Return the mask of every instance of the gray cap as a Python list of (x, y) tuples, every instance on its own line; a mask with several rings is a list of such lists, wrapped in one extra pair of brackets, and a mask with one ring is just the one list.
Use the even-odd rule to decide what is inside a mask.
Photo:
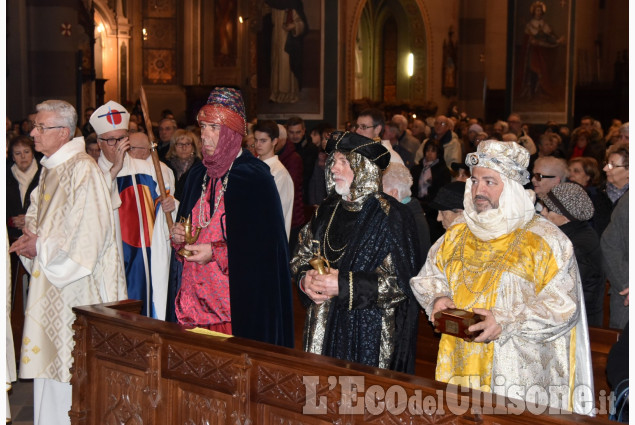
[(559, 184), (552, 188), (550, 192), (539, 196), (540, 199), (548, 209), (564, 216), (573, 221), (586, 221), (591, 219), (594, 214), (594, 207), (592, 202), (585, 189), (580, 185), (576, 183), (567, 182)]

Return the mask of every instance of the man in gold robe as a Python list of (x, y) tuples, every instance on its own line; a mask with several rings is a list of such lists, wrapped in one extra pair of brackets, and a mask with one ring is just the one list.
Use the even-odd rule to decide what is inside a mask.
[(572, 244), (558, 228), (535, 212), (533, 191), (526, 191), (522, 186), (530, 181), (528, 172), (529, 152), (517, 143), (488, 140), (479, 144), (477, 152), (469, 154), (465, 160), (472, 174), (465, 187), (463, 218), (456, 220), (430, 250), (424, 267), (410, 282), (415, 296), (432, 321), (436, 313), (448, 309), (471, 310), (485, 319), (467, 329), (479, 335), (471, 342), (443, 333), (439, 346), (436, 373), (436, 380), (492, 392), (531, 403), (593, 415), (593, 386), (588, 331), (581, 284)]
[(101, 171), (93, 159), (86, 153), (83, 137), (72, 138), (76, 128), (77, 114), (72, 105), (62, 100), (48, 100), (38, 105), (33, 129), (30, 134), (34, 138), (35, 150), (44, 154), (39, 185), (31, 194), (31, 204), (26, 214), (24, 233), (10, 248), (10, 252), (17, 252), (31, 276), (25, 316), (19, 375), (23, 379), (34, 379), (34, 424), (70, 424), (69, 412), (71, 405), (70, 368), (72, 364), (73, 334), (72, 325), (75, 319), (72, 307), (126, 299), (126, 283), (117, 247), (110, 195)]

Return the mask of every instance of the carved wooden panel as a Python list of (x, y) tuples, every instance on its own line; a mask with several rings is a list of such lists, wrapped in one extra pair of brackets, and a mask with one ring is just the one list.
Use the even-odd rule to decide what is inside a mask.
[(143, 376), (138, 375), (134, 375), (122, 370), (108, 368), (103, 370), (104, 381), (102, 400), (104, 399), (103, 412), (97, 412), (98, 423), (106, 425), (118, 425), (122, 424), (131, 425), (139, 425), (144, 424), (144, 407), (146, 404), (146, 397), (143, 392), (145, 385), (145, 380)]
[(258, 405), (258, 416), (261, 420), (259, 423), (263, 425), (323, 425), (335, 423), (342, 423), (339, 421), (334, 422), (320, 419), (319, 417), (299, 414), (282, 409), (267, 405)]
[(148, 367), (148, 362), (147, 355), (149, 351), (148, 344), (152, 342), (150, 335), (142, 336), (129, 332), (124, 332), (115, 328), (91, 324), (89, 328), (89, 347), (99, 355), (107, 357), (117, 361), (122, 361), (144, 369)]
[(178, 398), (179, 404), (177, 407), (177, 419), (174, 423), (189, 425), (219, 425), (227, 423), (227, 419), (231, 413), (231, 404), (232, 398), (230, 395), (217, 392), (209, 392), (209, 394), (204, 394), (200, 392), (193, 392), (179, 389), (180, 394)]
[(167, 364), (167, 371), (166, 375), (178, 379), (192, 380), (192, 378), (212, 384), (213, 382), (214, 387), (222, 389), (230, 393), (234, 391), (237, 385), (236, 380), (236, 371), (233, 365), (237, 358), (218, 353), (214, 355), (192, 348), (168, 343), (166, 348)]
[[(256, 381), (256, 393), (254, 401), (265, 403), (284, 404), (291, 406), (301, 407), (307, 404), (307, 387), (303, 381), (304, 377), (313, 374), (290, 368), (280, 367), (260, 363), (255, 369), (254, 377)], [(337, 378), (315, 375), (320, 382), (315, 386), (315, 394), (308, 394), (314, 404), (322, 397), (326, 396), (326, 410), (325, 415), (337, 416), (341, 395), (340, 388), (337, 384)]]
[[(357, 365), (240, 338), (227, 339), (189, 333), (175, 325), (140, 316), (132, 320), (129, 312), (112, 310), (102, 306), (74, 307), (77, 314), (73, 374), (73, 403), (70, 416), (72, 424), (181, 425), (225, 424), (240, 425), (271, 424), (283, 425), (363, 424), (491, 424), (512, 425), (529, 424), (562, 425), (566, 423), (604, 424), (602, 419), (569, 414), (537, 417), (526, 411), (510, 414), (483, 409), (492, 407), (491, 400), (475, 393), (457, 394), (456, 389), (432, 380)], [(498, 406), (509, 406), (509, 400), (503, 400)], [(133, 303), (140, 308), (140, 302), (125, 301), (123, 305)]]

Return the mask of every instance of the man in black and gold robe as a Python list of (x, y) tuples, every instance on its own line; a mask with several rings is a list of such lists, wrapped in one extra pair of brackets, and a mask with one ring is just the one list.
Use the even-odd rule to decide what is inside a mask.
[[(395, 199), (383, 193), (381, 188), (382, 172), (389, 164), (390, 155), (380, 142), (352, 133), (333, 132), (327, 144), (326, 182), (329, 194), (317, 210), (311, 221), (302, 229), (291, 267), (307, 310), (304, 334), (304, 347), (306, 351), (387, 369), (413, 373), (416, 350), (417, 322), (419, 308), (408, 283), (409, 278), (421, 268), (415, 222), (410, 211)], [(318, 254), (328, 262), (327, 274), (320, 274), (308, 263)]]

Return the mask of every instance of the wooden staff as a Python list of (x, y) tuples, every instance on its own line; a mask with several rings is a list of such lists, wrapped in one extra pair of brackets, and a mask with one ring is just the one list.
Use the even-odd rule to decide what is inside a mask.
[[(143, 86), (140, 86), (140, 101), (148, 137), (149, 138), (151, 154), (153, 163), (157, 177), (157, 181), (160, 193), (162, 198), (166, 200), (167, 196), (162, 173), (158, 153), (156, 150), (157, 146), (154, 135), (148, 107), (147, 100)], [(168, 225), (168, 230), (171, 230), (173, 223), (171, 213), (165, 212), (167, 225)]]

